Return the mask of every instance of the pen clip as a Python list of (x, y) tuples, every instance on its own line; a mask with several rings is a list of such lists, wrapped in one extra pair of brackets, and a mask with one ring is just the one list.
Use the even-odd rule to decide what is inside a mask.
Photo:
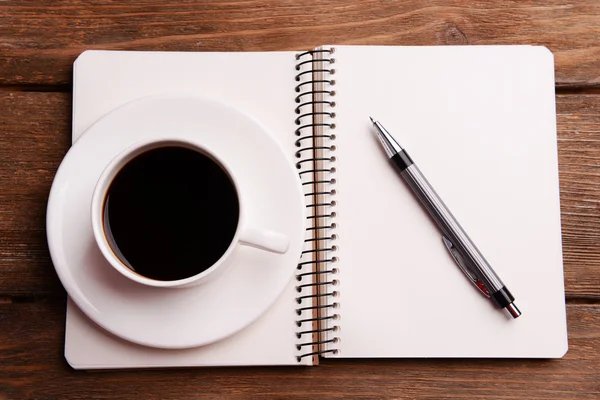
[(442, 236), (442, 239), (446, 247), (458, 266), (474, 285), (480, 290), (482, 294), (488, 298), (490, 298), (490, 294), (485, 286), (472, 271), (468, 269), (463, 260), (461, 256), (455, 247), (452, 243), (446, 236)]

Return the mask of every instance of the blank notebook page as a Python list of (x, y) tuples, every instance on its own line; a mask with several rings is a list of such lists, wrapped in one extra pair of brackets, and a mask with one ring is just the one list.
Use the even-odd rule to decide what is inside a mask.
[[(545, 48), (528, 46), (460, 47), (383, 47), (335, 46), (336, 109), (336, 228), (339, 263), (339, 310), (339, 354), (330, 357), (561, 357), (567, 351), (555, 120), (553, 55)], [(488, 301), (461, 272), (443, 245), (440, 232), (387, 159), (373, 132), (369, 116), (381, 122), (407, 151), (514, 296), (523, 315), (515, 321)]]
[[(179, 93), (203, 97), (224, 103), (243, 111), (261, 123), (293, 161), (296, 150), (294, 132), (296, 128), (294, 111), (295, 60), (293, 52), (254, 53), (223, 53), (88, 51), (77, 59), (74, 71), (74, 97), (73, 140), (77, 139), (89, 125), (113, 109), (141, 97), (165, 93)], [(290, 275), (290, 283), (274, 305), (260, 318), (248, 327), (225, 339), (209, 345), (185, 350), (164, 350), (135, 345), (111, 335), (95, 325), (70, 301), (66, 329), (66, 356), (73, 367), (89, 369), (96, 368), (229, 365), (285, 365), (312, 364), (311, 357), (305, 357), (300, 364), (295, 357), (302, 353), (295, 348), (300, 340), (296, 337), (297, 303), (296, 281)], [(231, 313), (223, 318), (235, 318), (235, 313)], [(311, 337), (307, 335), (300, 341), (309, 341)]]

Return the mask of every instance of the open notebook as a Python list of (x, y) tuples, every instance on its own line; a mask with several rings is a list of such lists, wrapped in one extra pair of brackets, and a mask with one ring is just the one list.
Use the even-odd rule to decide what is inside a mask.
[[(296, 276), (274, 306), (253, 325), (226, 339), (207, 346), (185, 350), (163, 350), (134, 345), (106, 333), (87, 318), (71, 301), (68, 305), (65, 356), (76, 369), (220, 365), (311, 365), (318, 362), (317, 354), (328, 357), (561, 357), (567, 349), (561, 242), (553, 57), (545, 47), (525, 46), (414, 47), (325, 46), (310, 52), (234, 53), (179, 53), (87, 51), (76, 61), (74, 71), (73, 141), (100, 116), (131, 100), (158, 93), (180, 91), (214, 99), (237, 107), (257, 119), (281, 144), (298, 165), (309, 214), (304, 252)], [(444, 246), (440, 232), (386, 159), (372, 131), (369, 115), (381, 121), (406, 148), (469, 235), (515, 296), (523, 315), (514, 321), (487, 301), (460, 272)]]

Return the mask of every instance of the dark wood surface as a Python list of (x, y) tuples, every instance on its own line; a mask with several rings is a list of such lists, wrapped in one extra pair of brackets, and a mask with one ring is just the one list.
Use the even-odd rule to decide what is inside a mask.
[[(600, 391), (600, 3), (593, 1), (351, 1), (173, 1), (23, 1), (0, 1), (0, 399), (135, 398), (305, 398), (462, 398), (599, 399)], [(178, 370), (87, 373), (72, 371), (63, 359), (65, 295), (51, 264), (45, 238), (45, 206), (53, 176), (70, 143), (71, 72), (73, 59), (83, 50), (92, 48), (197, 51), (281, 50), (309, 48), (322, 43), (418, 45), (479, 44), (543, 44), (555, 53), (563, 241), (570, 350), (562, 360), (328, 360), (314, 368), (215, 368)]]
[(0, 84), (69, 84), (72, 60), (84, 49), (118, 49), (196, 51), (250, 51), (306, 49), (325, 44), (450, 45), (473, 44), (539, 44), (548, 46), (555, 54), (557, 63), (557, 82), (560, 86), (579, 87), (600, 84), (600, 3), (594, 0), (576, 1), (519, 1), (412, 0), (404, 1), (374, 0), (351, 1), (347, 0), (290, 0), (168, 1), (136, 0), (124, 2), (105, 0), (82, 1), (72, 0), (47, 1), (37, 0), (11, 0), (0, 2)]

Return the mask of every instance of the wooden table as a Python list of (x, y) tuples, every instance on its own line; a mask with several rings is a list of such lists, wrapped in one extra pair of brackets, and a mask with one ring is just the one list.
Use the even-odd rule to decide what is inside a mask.
[[(594, 0), (485, 2), (481, 1), (285, 0), (176, 1), (140, 0), (121, 2), (107, 0), (81, 1), (4, 0), (0, 2), (0, 399), (135, 398), (195, 398), (203, 396), (237, 398), (335, 398), (522, 398), (535, 399), (600, 398), (600, 3)], [(73, 59), (85, 49), (116, 49), (206, 51), (246, 51), (308, 49), (323, 43), (409, 45), (510, 44), (536, 44), (548, 46), (555, 54), (564, 262), (570, 350), (562, 360), (350, 360), (326, 361), (316, 368), (235, 368), (89, 373), (72, 371), (63, 358), (65, 294), (51, 264), (45, 238), (45, 206), (53, 176), (70, 143), (71, 72)]]

